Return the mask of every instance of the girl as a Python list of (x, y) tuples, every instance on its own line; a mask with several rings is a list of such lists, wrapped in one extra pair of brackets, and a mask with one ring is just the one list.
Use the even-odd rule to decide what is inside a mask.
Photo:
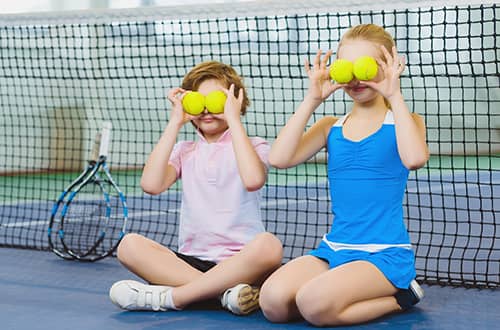
[[(316, 326), (348, 325), (369, 321), (389, 313), (410, 307), (423, 297), (423, 292), (414, 279), (415, 275), (414, 256), (403, 220), (402, 201), (409, 171), (422, 167), (429, 158), (425, 137), (425, 126), (420, 116), (410, 113), (401, 94), (399, 78), (405, 67), (404, 59), (398, 55), (392, 37), (381, 27), (371, 24), (354, 26), (343, 37), (338, 47), (337, 58), (352, 61), (365, 54), (377, 60), (380, 69), (373, 81), (360, 81), (356, 79), (344, 84), (331, 83), (327, 66), (331, 51), (322, 56), (322, 50), (317, 52), (312, 68), (306, 60), (305, 67), (310, 83), (304, 100), (279, 134), (270, 151), (270, 164), (278, 168), (288, 168), (306, 161), (325, 146), (328, 152), (328, 175), (334, 219), (330, 232), (324, 236), (319, 246), (308, 254), (291, 261), (271, 275), (261, 287), (260, 305), (266, 317), (272, 322), (284, 322), (301, 317)], [(316, 108), (337, 89), (343, 89), (353, 100), (352, 111), (341, 118), (324, 117), (303, 133), (309, 119)]]
[[(119, 307), (129, 310), (179, 310), (194, 302), (220, 297), (222, 306), (236, 314), (247, 314), (258, 308), (258, 289), (252, 285), (258, 285), (282, 263), (282, 243), (272, 234), (266, 233), (261, 219), (259, 190), (264, 184), (267, 176), (269, 144), (261, 138), (248, 138), (239, 116), (245, 114), (249, 101), (241, 79), (232, 67), (215, 61), (201, 63), (193, 68), (184, 78), (181, 88), (174, 88), (167, 94), (172, 106), (170, 119), (160, 139), (146, 162), (140, 184), (144, 191), (151, 194), (159, 194), (171, 187), (178, 179), (183, 178), (183, 190), (179, 229), (179, 249), (175, 252), (158, 243), (138, 234), (129, 234), (124, 237), (117, 250), (118, 258), (122, 264), (150, 284), (129, 280), (116, 282), (110, 289), (110, 300)], [(206, 108), (200, 116), (192, 116), (183, 111), (181, 100), (187, 91), (193, 90), (205, 95), (217, 90), (224, 92), (227, 97), (223, 114), (211, 114)], [(198, 141), (183, 141), (175, 144), (176, 138), (182, 126), (188, 122), (193, 122), (199, 137)]]

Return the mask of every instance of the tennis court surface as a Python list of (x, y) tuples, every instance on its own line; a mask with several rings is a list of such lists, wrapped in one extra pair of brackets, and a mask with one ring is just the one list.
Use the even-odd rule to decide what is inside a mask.
[[(302, 63), (319, 49), (336, 49), (340, 37), (350, 26), (365, 22), (383, 25), (394, 37), (399, 51), (408, 63), (401, 79), (401, 89), (411, 111), (419, 114), (425, 119), (431, 158), (426, 166), (410, 175), (404, 202), (404, 217), (416, 255), (417, 278), (427, 295), (413, 310), (355, 327), (365, 329), (497, 329), (500, 322), (500, 114), (500, 91), (498, 51), (500, 7), (498, 3), (475, 1), (356, 1), (274, 1), (250, 1), (233, 6), (214, 3), (198, 7), (188, 6), (31, 14), (0, 15), (0, 318), (0, 329), (291, 329), (311, 328), (306, 323), (270, 324), (259, 311), (247, 317), (237, 317), (206, 303), (178, 313), (121, 312), (108, 300), (108, 291), (113, 282), (133, 277), (112, 256), (93, 263), (62, 260), (49, 251), (48, 236), (61, 248), (57, 221), (51, 231), (47, 230), (53, 204), (63, 189), (84, 169), (95, 135), (106, 121), (113, 125), (108, 161), (111, 173), (126, 197), (129, 211), (125, 231), (141, 233), (176, 250), (181, 188), (179, 184), (160, 196), (144, 195), (139, 186), (142, 166), (168, 121), (167, 90), (179, 86), (187, 71), (201, 61), (216, 60), (231, 64), (244, 78), (252, 105), (243, 121), (250, 136), (260, 136), (271, 142), (299, 104), (307, 87)], [(307, 163), (289, 170), (271, 169), (263, 195), (263, 216), (267, 230), (277, 235), (285, 245), (284, 262), (310, 251), (329, 229), (332, 221), (326, 176), (325, 153)], [(314, 120), (326, 115), (340, 116), (349, 111), (351, 101), (340, 93), (315, 112)], [(187, 124), (178, 139), (195, 139), (194, 131)], [(86, 240), (75, 235), (74, 245)], [(114, 228), (121, 232), (123, 224), (118, 222)]]
[[(113, 258), (106, 259), (93, 264), (65, 261), (56, 257), (51, 252), (4, 248), (0, 250), (0, 291), (2, 295), (0, 302), (0, 318), (2, 322), (1, 328), (7, 330), (30, 329), (110, 329), (231, 329), (310, 329), (314, 328), (303, 322), (284, 324), (274, 324), (267, 322), (260, 311), (247, 316), (236, 316), (213, 305), (198, 306), (179, 312), (132, 312), (122, 311), (110, 302), (107, 295), (110, 287), (117, 279), (134, 278)], [(340, 327), (336, 329), (423, 329), (449, 330), (464, 329), (496, 329), (500, 321), (500, 292), (492, 290), (483, 290), (422, 285), (427, 295), (415, 308), (405, 313), (392, 315), (368, 324), (354, 327)]]

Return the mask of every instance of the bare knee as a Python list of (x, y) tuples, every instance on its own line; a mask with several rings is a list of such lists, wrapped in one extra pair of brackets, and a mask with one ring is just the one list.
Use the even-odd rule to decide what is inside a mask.
[(341, 313), (344, 308), (342, 302), (332, 297), (325, 297), (324, 292), (321, 290), (311, 288), (306, 285), (299, 290), (296, 296), (296, 304), (300, 313), (304, 319), (313, 325), (321, 327), (324, 326), (333, 326), (346, 324), (346, 321), (342, 319)]
[(117, 257), (120, 262), (125, 265), (133, 263), (134, 260), (139, 257), (140, 251), (139, 247), (144, 244), (144, 237), (141, 235), (133, 233), (129, 233), (124, 236), (118, 246), (117, 251)]
[(260, 307), (265, 317), (272, 322), (284, 322), (289, 321), (290, 315), (290, 309), (294, 304), (294, 294), (290, 292), (277, 281), (270, 280), (264, 283), (261, 288), (259, 302)]
[(279, 239), (271, 233), (266, 232), (257, 235), (251, 243), (252, 247), (250, 252), (254, 260), (261, 264), (263, 268), (267, 268), (273, 270), (281, 265), (283, 254), (283, 248), (281, 243)]

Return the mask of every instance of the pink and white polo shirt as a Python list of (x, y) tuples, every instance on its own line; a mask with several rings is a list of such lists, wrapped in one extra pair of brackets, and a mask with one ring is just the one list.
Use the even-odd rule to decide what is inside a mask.
[[(227, 130), (215, 143), (208, 143), (200, 133), (198, 141), (182, 141), (175, 144), (169, 162), (176, 170), (178, 179), (182, 178), (182, 200), (180, 216), (178, 251), (184, 254), (194, 256), (204, 260), (218, 262), (235, 254), (257, 234), (266, 231), (261, 219), (260, 198), (260, 191), (248, 192), (241, 181), (233, 148), (230, 130)], [(270, 147), (268, 142), (258, 137), (252, 137), (250, 140), (262, 162), (269, 168), (268, 157)]]

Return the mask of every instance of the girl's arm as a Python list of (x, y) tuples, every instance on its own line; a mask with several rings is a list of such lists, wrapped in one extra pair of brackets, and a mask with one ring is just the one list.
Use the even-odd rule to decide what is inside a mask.
[(429, 157), (429, 153), (426, 141), (426, 131), (424, 122), (419, 115), (410, 113), (408, 108), (401, 93), (400, 86), (400, 75), (403, 71), (405, 67), (405, 63), (404, 58), (398, 56), (397, 49), (393, 47), (391, 55), (384, 46), (380, 46), (385, 61), (378, 61), (384, 73), (384, 79), (379, 82), (365, 82), (384, 96), (389, 101), (394, 117), (398, 150), (401, 159), (404, 165), (410, 170), (417, 169), (425, 165)]
[(265, 183), (267, 176), (267, 170), (266, 166), (258, 156), (241, 122), (241, 109), (244, 93), (239, 89), (237, 99), (234, 95), (234, 84), (232, 84), (228, 90), (224, 90), (227, 96), (226, 102), (223, 115), (227, 122), (231, 132), (233, 148), (238, 166), (240, 176), (244, 185), (248, 191), (255, 191), (261, 188)]
[(318, 121), (308, 130), (304, 134), (304, 130), (312, 114), (321, 103), (336, 90), (342, 87), (338, 84), (333, 84), (330, 79), (327, 64), (332, 52), (328, 51), (325, 56), (321, 59), (322, 51), (318, 50), (315, 58), (313, 67), (311, 68), (308, 61), (305, 62), (305, 69), (310, 80), (309, 88), (304, 99), (287, 123), (281, 130), (272, 146), (269, 157), (270, 164), (278, 168), (286, 168), (294, 166), (303, 162), (311, 157), (326, 145), (326, 141), (329, 128), (334, 123), (336, 119), (332, 117), (326, 117)]
[(153, 195), (161, 193), (169, 188), (177, 180), (177, 174), (175, 168), (168, 164), (172, 150), (175, 144), (178, 133), (184, 124), (193, 118), (183, 111), (181, 102), (177, 95), (186, 92), (180, 88), (175, 88), (168, 92), (168, 98), (172, 104), (171, 117), (160, 138), (153, 150), (149, 156), (144, 167), (141, 179), (141, 186), (144, 191)]
[(410, 113), (402, 96), (403, 95), (396, 95), (388, 99), (393, 110), (396, 132), (396, 136), (399, 155), (404, 165), (411, 170), (417, 169), (423, 167), (429, 159), (429, 153), (426, 141), (426, 130), (424, 121), (419, 115)]

